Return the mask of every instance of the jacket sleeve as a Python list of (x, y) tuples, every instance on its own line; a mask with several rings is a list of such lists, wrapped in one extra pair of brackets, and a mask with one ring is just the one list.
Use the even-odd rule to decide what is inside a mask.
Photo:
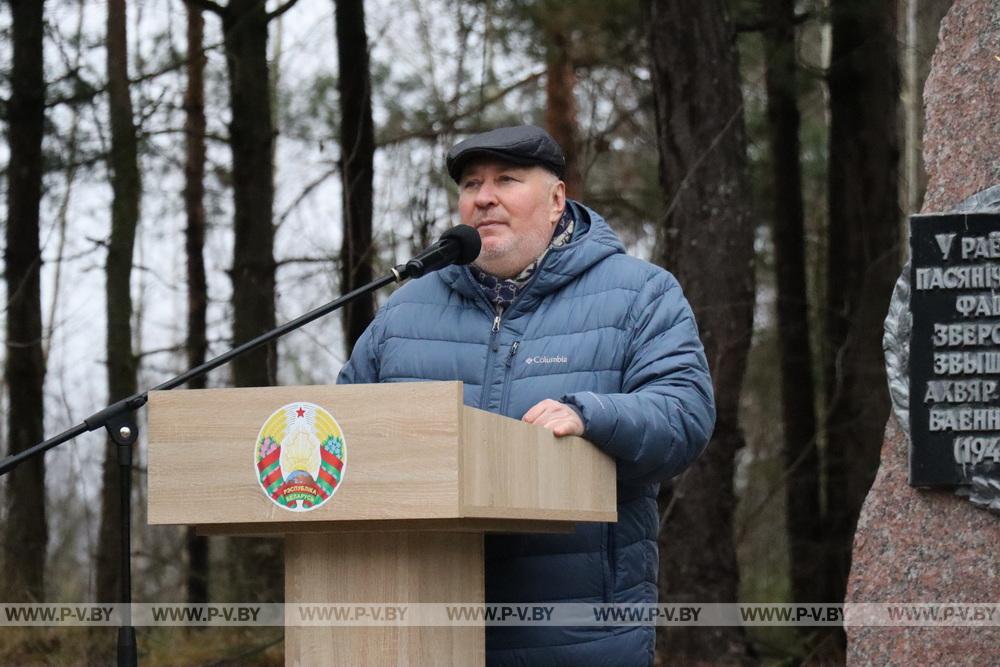
[(343, 366), (337, 379), (337, 384), (362, 384), (378, 382), (379, 370), (378, 348), (385, 307), (378, 310), (374, 319), (359, 338), (354, 347), (347, 363)]
[(644, 483), (663, 480), (679, 474), (699, 456), (710, 438), (715, 422), (714, 397), (706, 359), (691, 309), (675, 279), (665, 272), (647, 283), (636, 299), (631, 315), (631, 335), (626, 352), (621, 393), (603, 394), (580, 392), (565, 395), (560, 400), (578, 411), (584, 424), (584, 436), (617, 460), (618, 478), (623, 481)]

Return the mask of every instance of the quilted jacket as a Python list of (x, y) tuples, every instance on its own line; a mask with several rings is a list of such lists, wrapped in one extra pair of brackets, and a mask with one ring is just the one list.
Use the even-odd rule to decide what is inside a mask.
[[(618, 523), (579, 523), (572, 534), (488, 535), (486, 539), (486, 600), (491, 603), (578, 602), (640, 603), (657, 601), (657, 492), (660, 481), (679, 474), (698, 456), (711, 435), (715, 414), (711, 382), (692, 312), (674, 276), (659, 267), (626, 255), (620, 240), (597, 213), (570, 200), (577, 222), (572, 242), (550, 250), (524, 290), (499, 318), (466, 267), (452, 266), (409, 283), (392, 294), (358, 342), (338, 381), (342, 383), (461, 380), (467, 405), (519, 419), (533, 405), (546, 398), (561, 400), (581, 413), (587, 439), (617, 459)], [(649, 626), (534, 627), (487, 627), (487, 662), (491, 665), (648, 665), (653, 660), (653, 628)]]

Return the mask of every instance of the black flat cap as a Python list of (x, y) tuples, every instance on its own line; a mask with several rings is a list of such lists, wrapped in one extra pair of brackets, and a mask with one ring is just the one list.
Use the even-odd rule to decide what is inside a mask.
[(463, 170), (470, 160), (477, 157), (492, 157), (525, 166), (536, 165), (550, 170), (560, 178), (564, 176), (566, 161), (562, 150), (558, 143), (542, 128), (530, 124), (511, 127), (502, 127), (470, 137), (452, 147), (447, 156), (446, 162), (448, 173), (456, 183), (460, 180)]

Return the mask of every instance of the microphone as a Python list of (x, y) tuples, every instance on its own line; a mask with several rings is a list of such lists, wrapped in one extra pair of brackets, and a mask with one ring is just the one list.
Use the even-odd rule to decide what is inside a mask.
[(481, 250), (481, 239), (478, 232), (472, 226), (461, 224), (446, 231), (438, 241), (410, 260), (404, 265), (398, 265), (392, 271), (397, 274), (397, 281), (401, 281), (407, 278), (418, 278), (428, 273), (454, 264), (461, 265), (469, 264), (477, 258)]

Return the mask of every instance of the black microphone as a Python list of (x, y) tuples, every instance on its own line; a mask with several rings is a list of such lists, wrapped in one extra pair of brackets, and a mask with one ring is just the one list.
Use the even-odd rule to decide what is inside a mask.
[(438, 241), (410, 260), (404, 265), (399, 265), (394, 268), (394, 272), (398, 274), (398, 281), (408, 278), (418, 278), (429, 272), (435, 271), (453, 264), (463, 265), (471, 263), (477, 258), (481, 250), (481, 239), (476, 229), (468, 225), (460, 224), (446, 231)]

